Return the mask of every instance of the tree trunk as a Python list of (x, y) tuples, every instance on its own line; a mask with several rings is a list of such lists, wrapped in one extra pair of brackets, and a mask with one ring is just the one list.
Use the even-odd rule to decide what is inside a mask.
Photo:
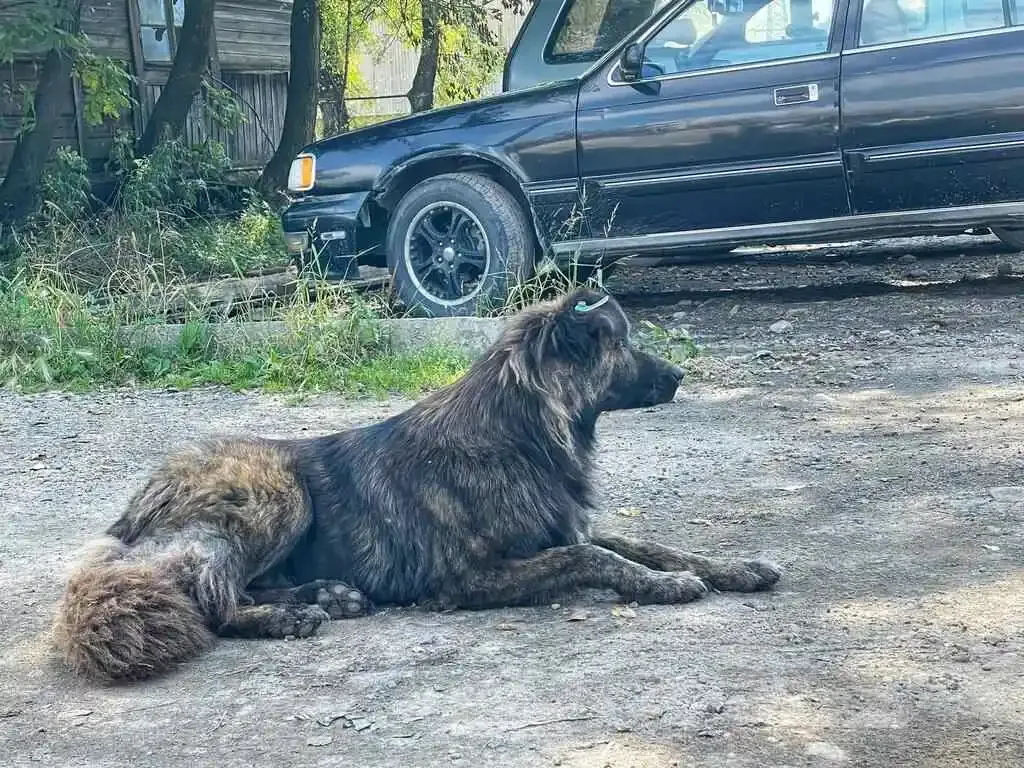
[(185, 0), (185, 9), (180, 38), (168, 78), (155, 105), (137, 149), (138, 155), (149, 155), (169, 131), (172, 136), (178, 136), (183, 132), (190, 107), (202, 84), (202, 79), (208, 67), (213, 29), (215, 0)]
[[(39, 203), (40, 184), (62, 105), (70, 96), (74, 63), (72, 51), (55, 48), (49, 51), (39, 75), (34, 96), (34, 125), (18, 137), (0, 189), (0, 223), (12, 223), (22, 220), (35, 211)], [(69, 0), (64, 5), (65, 14), (62, 26), (71, 34), (77, 35), (80, 29), (81, 0)]]
[[(353, 9), (351, 0), (346, 3), (345, 30), (342, 59), (338, 65), (325, 67), (321, 74), (321, 87), (323, 130), (325, 136), (335, 136), (348, 130), (349, 115), (345, 99), (348, 82), (348, 71), (352, 34)], [(358, 13), (365, 13), (362, 9)]]
[(422, 35), (419, 59), (408, 96), (412, 111), (416, 113), (432, 109), (434, 102), (434, 92), (439, 60), (441, 27), (440, 22), (440, 0), (420, 0), (422, 27)]
[(290, 38), (290, 66), (286, 107), (282, 134), (275, 152), (262, 173), (258, 185), (261, 192), (268, 197), (285, 186), (290, 165), (296, 154), (313, 139), (316, 115), (320, 61), (320, 21), (318, 0), (295, 0), (292, 8)]

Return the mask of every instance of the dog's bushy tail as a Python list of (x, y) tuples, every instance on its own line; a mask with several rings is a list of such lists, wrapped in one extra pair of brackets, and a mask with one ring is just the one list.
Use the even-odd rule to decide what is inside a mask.
[(164, 671), (178, 663), (201, 652), (213, 643), (214, 637), (195, 601), (187, 594), (181, 571), (172, 560), (165, 557), (141, 558), (125, 557), (125, 547), (112, 537), (99, 543), (73, 571), (57, 608), (53, 629), (54, 642), (66, 662), (76, 672), (102, 682), (143, 679)]

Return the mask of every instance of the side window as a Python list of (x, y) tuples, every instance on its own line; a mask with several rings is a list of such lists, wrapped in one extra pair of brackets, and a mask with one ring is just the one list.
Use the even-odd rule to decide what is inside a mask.
[(146, 63), (170, 64), (173, 58), (174, 45), (183, 23), (184, 9), (184, 0), (138, 0), (139, 12), (139, 32), (143, 58)]
[(596, 61), (631, 31), (650, 17), (655, 9), (655, 0), (569, 0), (555, 25), (550, 42), (544, 54), (545, 63), (558, 63)]
[(823, 53), (827, 51), (833, 18), (834, 0), (697, 0), (668, 22), (651, 38), (645, 49), (645, 62), (653, 73), (674, 74), (744, 64), (759, 63)]
[[(1002, 0), (863, 0), (859, 39), (860, 45), (873, 45), (922, 39), (966, 32), (996, 29), (1008, 26)], [(1016, 0), (1019, 6), (1024, 4), (1024, 0)]]

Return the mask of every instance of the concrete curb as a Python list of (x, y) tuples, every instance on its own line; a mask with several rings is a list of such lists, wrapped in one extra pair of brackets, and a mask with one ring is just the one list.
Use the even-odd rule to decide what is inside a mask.
[[(505, 325), (503, 318), (455, 318), (414, 319), (389, 319), (366, 323), (365, 330), (367, 334), (380, 333), (397, 354), (411, 354), (429, 347), (443, 346), (473, 356), (481, 354), (497, 339)], [(211, 323), (206, 326), (212, 342), (219, 351), (226, 352), (255, 342), (276, 341), (286, 346), (291, 333), (285, 322), (279, 321), (233, 322)], [(179, 324), (133, 326), (128, 332), (131, 344), (138, 346), (177, 346), (184, 325)]]

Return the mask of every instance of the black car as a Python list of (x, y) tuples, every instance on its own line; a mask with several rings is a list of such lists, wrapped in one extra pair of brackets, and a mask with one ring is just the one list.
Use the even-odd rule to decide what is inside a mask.
[[(526, 23), (509, 61), (528, 61), (524, 40), (544, 40), (536, 59), (584, 68), (579, 75), (373, 126), (309, 145), (293, 164), (289, 189), (297, 197), (282, 215), (292, 253), (316, 251), (336, 266), (351, 260), (390, 267), (401, 300), (432, 315), (474, 314), (483, 306), (502, 302), (515, 284), (541, 268), (577, 260), (586, 265), (637, 254), (727, 249), (742, 245), (990, 229), (1011, 244), (1024, 248), (1024, 0), (677, 0), (657, 9), (653, 0), (564, 0), (545, 36)], [(513, 66), (505, 81), (517, 82)]]

